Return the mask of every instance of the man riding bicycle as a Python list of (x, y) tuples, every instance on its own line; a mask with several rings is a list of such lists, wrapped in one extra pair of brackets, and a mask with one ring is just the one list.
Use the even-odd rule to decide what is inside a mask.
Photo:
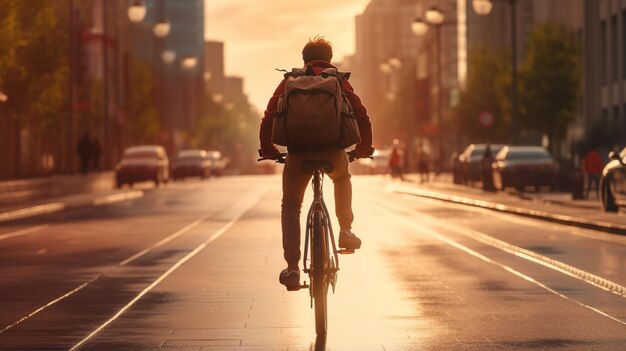
[[(361, 241), (351, 230), (353, 215), (351, 204), (352, 200), (352, 190), (348, 165), (349, 161), (343, 147), (336, 145), (326, 145), (319, 147), (301, 147), (289, 146), (283, 173), (283, 192), (281, 217), (284, 257), (288, 266), (280, 272), (279, 280), (281, 284), (288, 286), (298, 285), (300, 281), (299, 261), (301, 256), (300, 245), (301, 240), (300, 215), (304, 194), (312, 175), (301, 171), (301, 166), (305, 161), (318, 160), (331, 161), (333, 170), (328, 175), (333, 180), (334, 188), (336, 213), (340, 227), (340, 231), (338, 243), (339, 247), (352, 250), (361, 248)], [(341, 89), (351, 106), (357, 121), (361, 140), (355, 147), (354, 154), (355, 158), (365, 158), (372, 154), (372, 130), (368, 112), (346, 78), (341, 83)], [(279, 84), (269, 102), (260, 125), (260, 135), (261, 153), (263, 158), (277, 158), (280, 152), (272, 141), (272, 126), (278, 107), (279, 98), (285, 91), (286, 78)], [(305, 67), (311, 67), (315, 75), (319, 75), (329, 68), (336, 69), (330, 62), (332, 58), (332, 44), (319, 36), (308, 42), (302, 52)]]

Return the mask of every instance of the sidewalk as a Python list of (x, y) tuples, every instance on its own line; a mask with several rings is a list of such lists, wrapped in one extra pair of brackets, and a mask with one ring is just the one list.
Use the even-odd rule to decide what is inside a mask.
[(110, 172), (105, 172), (85, 175), (65, 175), (42, 178), (4, 181), (0, 181), (0, 223), (30, 217), (91, 206), (97, 206), (134, 199), (143, 196), (143, 191), (135, 190), (114, 190), (114, 174)]
[(85, 193), (96, 192), (111, 190), (114, 188), (114, 172), (102, 172), (100, 173), (92, 173), (85, 175), (80, 174), (66, 175), (56, 175), (48, 177), (26, 179), (8, 180), (0, 181), (0, 206), (13, 205), (21, 203), (49, 198)]
[(618, 234), (626, 235), (626, 216), (621, 213), (605, 213), (600, 202), (595, 199), (573, 200), (570, 193), (542, 192), (517, 192), (511, 191), (485, 192), (481, 188), (454, 184), (450, 175), (444, 174), (427, 183), (420, 183), (418, 174), (407, 174), (404, 182), (397, 182), (394, 191), (445, 201), (457, 203), (544, 220), (585, 228)]

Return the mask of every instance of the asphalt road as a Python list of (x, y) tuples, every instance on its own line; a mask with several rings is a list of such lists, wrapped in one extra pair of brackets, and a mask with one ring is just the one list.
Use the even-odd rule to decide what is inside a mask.
[[(187, 181), (153, 189), (146, 183), (142, 197), (119, 203), (62, 212), (0, 225), (0, 350), (30, 349), (35, 350), (402, 350), (510, 350), (554, 349), (563, 350), (626, 350), (626, 239), (622, 237), (395, 193), (390, 180), (378, 177), (354, 177), (354, 230), (363, 240), (363, 247), (356, 254), (340, 256), (337, 291), (329, 297), (329, 334), (327, 340), (316, 340), (307, 291), (287, 292), (276, 279), (283, 266), (280, 232), (280, 176), (251, 176)], [(330, 180), (325, 190), (329, 211), (334, 212)], [(308, 208), (310, 190), (303, 209)]]

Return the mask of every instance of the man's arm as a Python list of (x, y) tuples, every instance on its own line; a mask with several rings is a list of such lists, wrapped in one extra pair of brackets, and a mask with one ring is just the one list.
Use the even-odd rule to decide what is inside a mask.
[(343, 85), (344, 91), (352, 107), (358, 123), (361, 139), (360, 143), (356, 145), (355, 151), (358, 157), (365, 157), (370, 155), (372, 148), (372, 128), (369, 116), (365, 107), (351, 85), (347, 80), (343, 80)]
[(272, 127), (274, 115), (277, 109), (278, 100), (280, 96), (284, 91), (285, 80), (283, 80), (276, 89), (269, 101), (260, 124), (260, 130), (259, 135), (261, 152), (264, 157), (271, 157), (279, 153), (279, 151), (273, 143), (272, 140)]

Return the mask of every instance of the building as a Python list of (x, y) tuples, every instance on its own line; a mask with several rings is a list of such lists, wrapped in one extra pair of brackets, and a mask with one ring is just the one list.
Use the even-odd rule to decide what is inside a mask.
[(584, 0), (583, 18), (584, 44), (584, 70), (585, 74), (584, 97), (584, 109), (585, 113), (584, 126), (586, 133), (595, 143), (603, 141), (606, 147), (623, 146), (626, 142), (626, 5), (622, 1), (606, 0), (593, 1), (589, 0)]

